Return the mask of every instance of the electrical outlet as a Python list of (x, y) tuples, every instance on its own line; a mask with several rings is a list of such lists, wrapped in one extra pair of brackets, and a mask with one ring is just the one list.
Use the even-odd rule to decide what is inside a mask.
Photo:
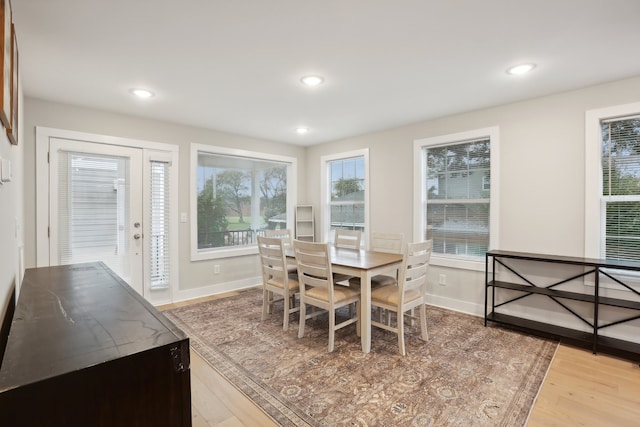
[(439, 277), (439, 284), (443, 286), (447, 285), (446, 284), (446, 275), (444, 274), (440, 274)]
[(215, 264), (214, 267), (214, 274), (219, 274), (220, 272), (220, 266), (219, 264)]

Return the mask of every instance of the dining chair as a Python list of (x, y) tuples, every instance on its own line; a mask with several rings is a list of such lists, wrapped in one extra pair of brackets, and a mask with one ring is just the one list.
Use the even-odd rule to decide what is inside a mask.
[[(432, 248), (432, 239), (424, 242), (409, 243), (403, 257), (402, 269), (400, 271), (398, 283), (379, 287), (371, 291), (371, 307), (378, 307), (386, 311), (386, 322), (372, 319), (372, 325), (398, 334), (398, 344), (400, 353), (404, 356), (406, 352), (404, 337), (404, 313), (415, 308), (419, 308), (419, 314), (421, 337), (423, 341), (428, 341), (428, 335), (426, 317), (426, 279)], [(395, 327), (391, 322), (391, 312), (396, 313)]]
[(355, 249), (359, 250), (361, 247), (361, 242), (362, 234), (360, 230), (353, 230), (335, 229), (334, 240), (334, 246), (340, 248)]
[[(400, 233), (393, 233), (373, 232), (371, 235), (370, 250), (378, 252), (394, 253), (399, 254), (403, 252), (404, 238), (404, 234)], [(371, 278), (371, 285), (372, 289), (376, 287), (387, 285), (397, 284), (397, 273), (395, 276), (383, 275), (376, 275)], [(353, 286), (360, 286), (360, 277), (353, 277), (349, 279), (349, 284)]]
[[(304, 337), (306, 319), (313, 318), (328, 311), (329, 323), (329, 337), (328, 352), (334, 352), (335, 331), (353, 323), (357, 323), (357, 334), (360, 335), (360, 295), (359, 290), (344, 286), (334, 286), (330, 255), (330, 249), (328, 244), (294, 240), (293, 244), (298, 268), (298, 279), (300, 290), (300, 317), (298, 338)], [(351, 315), (351, 311), (348, 319), (336, 324), (336, 310), (344, 306), (356, 306), (355, 316)], [(311, 311), (307, 315), (306, 306), (319, 307), (321, 311)]]
[[(293, 233), (288, 229), (280, 229), (276, 230), (264, 229), (264, 237), (278, 238), (282, 239), (285, 249), (292, 247)], [(291, 273), (297, 273), (297, 267), (295, 259), (287, 258), (288, 271)]]
[[(360, 230), (353, 230), (335, 229), (334, 240), (334, 246), (337, 248), (341, 248), (359, 250), (361, 247), (361, 242), (362, 234)], [(353, 278), (353, 276), (334, 273), (334, 283), (343, 283), (347, 286), (349, 280)]]
[(279, 238), (283, 240), (283, 244), (287, 247), (291, 247), (292, 243), (292, 234), (291, 230), (287, 229), (274, 229), (276, 230), (269, 229), (265, 229), (264, 232), (265, 237), (275, 238)]
[(283, 329), (288, 330), (290, 314), (300, 311), (300, 307), (295, 307), (295, 294), (299, 292), (299, 284), (296, 278), (296, 274), (288, 272), (288, 267), (284, 249), (285, 247), (283, 239), (275, 237), (269, 237), (257, 236), (263, 280), (263, 297), (262, 320), (266, 319), (268, 314), (272, 312), (274, 303), (280, 300), (275, 300), (275, 294), (282, 296), (283, 306)]

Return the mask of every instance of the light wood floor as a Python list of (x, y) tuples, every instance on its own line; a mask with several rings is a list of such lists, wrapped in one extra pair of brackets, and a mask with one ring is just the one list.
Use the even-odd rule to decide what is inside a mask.
[[(561, 345), (556, 353), (531, 413), (527, 427), (570, 426), (619, 427), (640, 425), (640, 367), (637, 363), (600, 354), (594, 355), (589, 351)], [(278, 426), (273, 421), (231, 384), (224, 379), (196, 353), (191, 351), (192, 408), (194, 427)], [(166, 309), (206, 300), (229, 296), (235, 293), (228, 294), (160, 307)]]

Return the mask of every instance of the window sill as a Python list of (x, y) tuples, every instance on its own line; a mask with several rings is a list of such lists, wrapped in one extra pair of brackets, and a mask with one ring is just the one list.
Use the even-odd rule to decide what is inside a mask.
[(450, 268), (468, 270), (483, 272), (485, 271), (485, 258), (471, 258), (453, 257), (449, 257), (438, 255), (432, 254), (430, 261), (430, 265)]
[(191, 261), (197, 261), (227, 258), (250, 255), (254, 255), (258, 254), (258, 249), (256, 245), (248, 246), (229, 248), (213, 249), (204, 250), (206, 249), (192, 251), (191, 256)]

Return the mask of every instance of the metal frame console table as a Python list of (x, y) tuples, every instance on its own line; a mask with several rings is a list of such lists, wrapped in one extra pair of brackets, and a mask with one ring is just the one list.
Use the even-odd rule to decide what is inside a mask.
[[(496, 250), (486, 252), (485, 267), (485, 301), (484, 326), (489, 321), (523, 330), (540, 335), (557, 338), (570, 344), (591, 348), (594, 354), (599, 351), (640, 361), (640, 343), (627, 341), (600, 335), (601, 329), (640, 319), (640, 292), (616, 276), (623, 272), (640, 272), (640, 263), (609, 260), (548, 255)], [(534, 321), (516, 316), (497, 312), (498, 308), (515, 301), (519, 301), (531, 295), (544, 295), (590, 327), (591, 333), (559, 326), (549, 322)], [(584, 267), (584, 271), (558, 280), (551, 284), (543, 286), (536, 285), (531, 277), (521, 273), (513, 265), (512, 260), (540, 263), (542, 269), (546, 263), (571, 265)], [(630, 291), (630, 300), (600, 296), (600, 276), (606, 276), (622, 289)], [(560, 285), (588, 276), (593, 276), (593, 293), (584, 293), (557, 289)], [(599, 310), (601, 306), (619, 307), (626, 310), (628, 317), (602, 324), (599, 323)], [(566, 304), (567, 300), (579, 301), (585, 304), (589, 304), (593, 311), (593, 319), (589, 320)], [(496, 280), (497, 267), (503, 268), (521, 279), (524, 284)], [(500, 302), (496, 303), (496, 289), (505, 289), (518, 292), (516, 296), (512, 296)]]

